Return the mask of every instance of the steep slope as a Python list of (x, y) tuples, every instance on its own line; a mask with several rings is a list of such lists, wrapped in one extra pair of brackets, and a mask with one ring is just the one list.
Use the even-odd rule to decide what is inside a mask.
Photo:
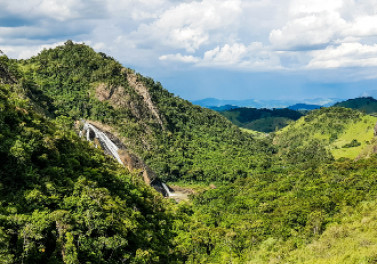
[[(307, 157), (304, 155), (300, 155), (300, 150), (312, 148), (313, 152), (315, 148), (330, 151), (333, 156), (337, 159), (342, 157), (351, 158), (356, 158), (361, 153), (363, 149), (367, 147), (374, 138), (374, 126), (377, 122), (377, 118), (360, 113), (362, 112), (344, 108), (333, 107), (315, 110), (275, 134), (274, 142), (280, 149), (281, 153), (289, 159), (298, 161)], [(321, 156), (318, 151), (315, 155)]]
[(28, 60), (19, 62), (20, 68), (28, 82), (33, 83), (34, 94), (40, 94), (49, 98), (52, 103), (51, 113), (56, 116), (67, 115), (76, 120), (83, 119), (97, 122), (110, 128), (109, 132), (118, 136), (129, 153), (140, 157), (160, 177), (165, 180), (198, 180), (203, 181), (224, 180), (228, 181), (270, 165), (269, 157), (274, 150), (269, 143), (255, 140), (252, 136), (240, 130), (214, 111), (203, 109), (177, 97), (164, 90), (161, 85), (130, 70), (125, 68), (113, 59), (102, 53), (96, 53), (88, 46), (67, 41), (64, 46), (42, 51), (39, 55)]
[(337, 107), (343, 107), (358, 110), (367, 114), (376, 114), (377, 112), (377, 100), (371, 97), (361, 97), (359, 98), (351, 99), (341, 102), (336, 103), (334, 106)]
[(53, 123), (34, 111), (28, 100), (11, 91), (14, 87), (7, 85), (0, 85), (0, 205), (0, 263), (9, 263), (146, 263), (174, 263), (177, 259), (174, 252), (172, 224), (174, 217), (160, 195), (149, 187), (138, 177), (133, 176), (114, 161), (79, 138), (72, 130), (73, 123), (71, 118), (60, 116)]
[(267, 109), (245, 108), (237, 108), (218, 112), (238, 126), (249, 129), (261, 132), (272, 132), (276, 130), (280, 129), (286, 126), (290, 122), (299, 119), (302, 115), (301, 113), (293, 110), (287, 109)]

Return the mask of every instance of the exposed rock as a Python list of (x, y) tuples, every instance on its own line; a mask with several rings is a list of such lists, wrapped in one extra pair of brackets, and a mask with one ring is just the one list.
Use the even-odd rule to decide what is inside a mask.
[(376, 125), (374, 127), (374, 135), (376, 138), (377, 134), (377, 122)]
[[(134, 88), (137, 93), (142, 96), (146, 105), (156, 120), (160, 125), (163, 130), (165, 130), (164, 126), (157, 107), (155, 107), (148, 90), (146, 86), (142, 83), (137, 81), (137, 75), (133, 73), (129, 72), (125, 75), (127, 75), (127, 80), (130, 86), (130, 87)], [(123, 74), (125, 74), (125, 71), (122, 71)]]
[[(168, 192), (167, 192), (162, 183), (157, 176), (152, 170), (141, 158), (134, 154), (130, 152), (118, 137), (106, 130), (103, 128), (110, 128), (107, 126), (101, 124), (97, 122), (90, 123), (86, 122), (84, 128), (88, 126), (87, 123), (99, 130), (106, 135), (106, 137), (112, 141), (111, 145), (114, 143), (118, 149), (116, 156), (119, 155), (118, 159), (123, 165), (127, 167), (130, 172), (138, 172), (143, 179), (146, 184), (151, 186), (155, 188), (158, 192), (162, 193), (165, 197), (169, 196)], [(80, 132), (80, 135), (85, 135), (85, 133), (90, 140), (95, 142), (97, 146), (100, 146), (101, 144), (97, 139), (94, 132), (89, 129), (88, 131), (84, 131)], [(110, 153), (106, 153), (106, 148), (104, 148), (105, 154), (112, 154)]]

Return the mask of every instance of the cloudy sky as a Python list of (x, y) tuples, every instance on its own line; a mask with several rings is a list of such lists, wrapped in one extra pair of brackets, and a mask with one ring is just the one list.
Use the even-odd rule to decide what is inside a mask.
[(371, 90), (377, 90), (377, 1), (371, 0), (165, 0), (0, 0), (0, 49), (12, 58), (27, 58), (38, 53), (42, 49), (62, 44), (68, 39), (89, 44), (96, 50), (109, 54), (127, 66), (162, 83), (165, 88), (186, 99), (198, 99), (209, 97), (228, 99), (299, 99), (321, 97), (349, 98), (366, 94)]

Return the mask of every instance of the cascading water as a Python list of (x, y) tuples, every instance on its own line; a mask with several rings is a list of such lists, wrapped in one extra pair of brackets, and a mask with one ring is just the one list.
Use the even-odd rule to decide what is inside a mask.
[(170, 192), (170, 190), (168, 186), (164, 183), (162, 183), (162, 185), (167, 194), (168, 198), (169, 197), (175, 196), (175, 194)]
[(110, 153), (120, 164), (124, 165), (120, 157), (118, 152), (119, 148), (109, 139), (105, 133), (99, 130), (94, 126), (88, 123), (85, 123), (83, 130), (86, 131), (86, 139), (91, 142), (90, 133), (93, 132), (94, 134), (94, 138), (97, 138), (99, 141), (104, 150)]
[[(107, 135), (96, 127), (87, 122), (84, 125), (82, 132), (81, 130), (78, 136), (82, 137), (85, 136), (87, 141), (93, 141), (94, 139), (98, 139), (99, 143), (106, 153), (110, 154), (121, 164), (124, 166), (126, 165), (122, 161), (118, 152), (119, 148)], [(154, 188), (165, 196), (170, 197), (176, 195), (170, 191), (171, 189), (164, 183), (157, 179), (153, 181), (153, 185), (151, 181), (151, 184)]]

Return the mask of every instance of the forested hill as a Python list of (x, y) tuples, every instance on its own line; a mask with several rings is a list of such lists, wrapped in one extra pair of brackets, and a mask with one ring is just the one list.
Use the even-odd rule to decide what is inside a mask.
[(333, 106), (338, 107), (342, 107), (354, 109), (361, 111), (368, 114), (377, 114), (377, 100), (372, 97), (361, 97), (359, 98), (351, 99), (341, 102), (338, 103)]
[(202, 181), (223, 180), (228, 181), (270, 165), (270, 157), (274, 150), (269, 143), (254, 140), (251, 135), (242, 132), (218, 113), (192, 104), (175, 96), (162, 88), (161, 84), (124, 67), (114, 59), (102, 53), (97, 53), (88, 46), (67, 41), (65, 45), (43, 51), (37, 56), (17, 62), (22, 76), (22, 81), (38, 102), (54, 116), (64, 115), (76, 120), (82, 119), (95, 121), (108, 128), (120, 138), (129, 151), (139, 156), (164, 180), (195, 180)]
[[(0, 244), (0, 263), (146, 263), (174, 263), (177, 259), (173, 239), (175, 235), (171, 226), (175, 217), (161, 195), (145, 185), (143, 181), (117, 164), (113, 160), (78, 137), (72, 128), (72, 121), (69, 117), (59, 116), (54, 121), (35, 111), (35, 104), (30, 101), (25, 93), (27, 88), (23, 87), (21, 79), (19, 84), (0, 84)], [(2, 57), (1, 65), (7, 70), (12, 68), (14, 62)], [(1, 80), (6, 83), (9, 76), (1, 76)]]
[(238, 126), (249, 129), (261, 132), (266, 132), (266, 133), (275, 131), (284, 127), (290, 122), (294, 121), (300, 118), (303, 114), (297, 111), (285, 108), (286, 109), (263, 109), (249, 108), (243, 107), (241, 108), (236, 108), (228, 110), (220, 111), (221, 114), (227, 118), (233, 123)]
[(369, 151), (367, 146), (374, 142), (374, 127), (377, 121), (377, 117), (367, 115), (355, 110), (339, 107), (332, 107), (314, 110), (306, 116), (302, 117), (297, 121), (284, 128), (275, 134), (274, 143), (282, 154), (294, 162), (304, 159), (311, 155), (315, 155), (318, 160), (326, 156), (330, 155), (337, 159), (343, 157), (354, 159), (360, 155), (364, 155), (363, 151)]
[[(12, 60), (0, 54), (0, 263), (133, 263), (375, 263), (377, 244), (376, 224), (377, 174), (376, 137), (372, 136), (377, 118), (355, 110), (337, 107), (314, 110), (281, 130), (257, 140), (234, 125), (218, 113), (196, 106), (171, 94), (150, 78), (144, 77), (124, 67), (112, 58), (85, 45), (67, 41), (64, 45), (44, 51), (29, 60)], [(177, 204), (161, 195), (143, 182), (138, 169), (129, 171), (103, 152), (95, 137), (90, 143), (77, 136), (82, 134), (84, 121), (103, 131), (123, 147), (118, 153), (125, 151), (131, 154), (127, 156), (145, 170), (148, 164), (163, 180), (175, 181), (179, 188), (191, 187), (194, 193), (190, 201)], [(90, 129), (86, 135), (90, 140)]]

